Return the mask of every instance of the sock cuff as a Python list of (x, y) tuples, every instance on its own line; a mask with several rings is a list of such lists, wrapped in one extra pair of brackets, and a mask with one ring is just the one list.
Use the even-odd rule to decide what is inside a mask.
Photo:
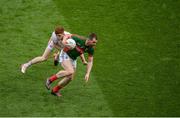
[(62, 87), (57, 85), (57, 87), (56, 85), (53, 89), (54, 94), (55, 93), (59, 91), (59, 89), (63, 88)]
[(56, 80), (57, 79), (58, 79), (56, 75), (54, 75), (50, 77), (49, 81), (52, 82)]

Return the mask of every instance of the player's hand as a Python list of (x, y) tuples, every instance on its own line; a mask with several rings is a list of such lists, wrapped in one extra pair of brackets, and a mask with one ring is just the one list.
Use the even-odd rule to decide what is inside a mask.
[(54, 53), (53, 56), (54, 56), (54, 60), (58, 60), (59, 54), (58, 53)]
[(89, 79), (89, 74), (86, 74), (85, 77), (85, 82), (87, 83)]
[(84, 61), (83, 64), (86, 65), (87, 65), (87, 61)]
[(64, 35), (64, 38), (68, 39), (72, 37), (72, 34), (68, 34)]

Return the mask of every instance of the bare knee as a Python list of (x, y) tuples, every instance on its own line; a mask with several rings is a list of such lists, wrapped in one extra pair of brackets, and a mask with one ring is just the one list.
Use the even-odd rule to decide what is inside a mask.
[(67, 76), (67, 78), (69, 81), (73, 80), (73, 76), (72, 75), (68, 75), (70, 76)]
[(41, 61), (45, 61), (49, 58), (43, 56), (41, 56)]
[(72, 69), (68, 70), (67, 71), (68, 75), (71, 76), (74, 74), (74, 70)]
[(70, 81), (73, 79), (70, 77), (67, 78), (69, 82)]

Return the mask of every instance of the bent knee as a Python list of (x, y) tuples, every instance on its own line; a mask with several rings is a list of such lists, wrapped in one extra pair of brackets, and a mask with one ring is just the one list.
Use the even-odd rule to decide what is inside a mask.
[(68, 80), (71, 81), (72, 79), (72, 77), (68, 77)]
[(73, 70), (69, 70), (67, 71), (69, 76), (72, 76), (73, 75), (75, 71), (72, 69)]
[(70, 81), (73, 80), (73, 76), (71, 75), (67, 76), (67, 77)]
[(45, 61), (49, 58), (46, 57), (41, 56), (41, 61)]

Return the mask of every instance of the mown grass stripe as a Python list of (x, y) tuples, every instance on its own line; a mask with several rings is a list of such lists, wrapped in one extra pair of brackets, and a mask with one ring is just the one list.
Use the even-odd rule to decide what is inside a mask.
[[(2, 15), (1, 23), (5, 23), (1, 28), (1, 40), (3, 40), (1, 46), (2, 52), (0, 56), (2, 61), (0, 70), (1, 74), (0, 78), (0, 91), (1, 89), (0, 96), (1, 96), (0, 103), (0, 116), (30, 116), (28, 117), (37, 116), (104, 116), (104, 115), (108, 116), (112, 115), (108, 112), (109, 108), (103, 98), (102, 94), (92, 76), (92, 83), (86, 88), (82, 87), (84, 82), (81, 78), (83, 78), (83, 74), (79, 71), (79, 73), (76, 80), (75, 80), (67, 87), (62, 91), (64, 97), (60, 98), (57, 98), (53, 96), (45, 89), (44, 84), (44, 80), (49, 76), (58, 71), (61, 67), (53, 67), (53, 63), (51, 59), (45, 63), (40, 64), (36, 65), (29, 69), (25, 75), (21, 74), (19, 68), (20, 64), (42, 53), (44, 49), (47, 44), (48, 39), (55, 25), (61, 23), (67, 27), (65, 20), (61, 22), (62, 17), (63, 18), (52, 1), (47, 0), (43, 1), (29, 0), (5, 1), (1, 0), (5, 4), (1, 9), (2, 12), (1, 17)], [(79, 66), (79, 70), (84, 67)]]

